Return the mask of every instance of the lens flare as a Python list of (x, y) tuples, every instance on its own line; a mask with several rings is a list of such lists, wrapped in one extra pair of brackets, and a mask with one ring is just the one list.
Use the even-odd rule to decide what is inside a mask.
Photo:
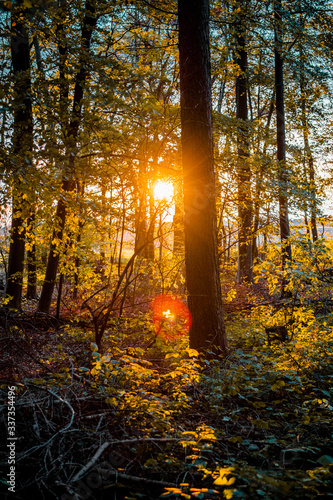
[(153, 321), (156, 333), (159, 336), (164, 340), (174, 340), (177, 338), (188, 334), (191, 324), (191, 314), (184, 302), (178, 298), (172, 295), (163, 294), (158, 296), (152, 301)]

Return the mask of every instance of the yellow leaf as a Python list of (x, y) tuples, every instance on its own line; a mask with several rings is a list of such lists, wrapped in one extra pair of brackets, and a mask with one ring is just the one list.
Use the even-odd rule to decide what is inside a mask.
[(167, 355), (166, 353), (165, 359), (168, 359), (173, 357), (177, 358), (175, 357), (179, 357), (179, 354), (177, 353), (168, 353)]
[(186, 350), (187, 352), (190, 357), (199, 356), (199, 352), (197, 350), (188, 348)]
[(233, 495), (233, 491), (235, 490), (229, 489), (225, 489), (223, 493), (224, 497), (228, 500), (232, 499)]
[(221, 476), (217, 478), (214, 482), (215, 485), (227, 485), (227, 479), (225, 477), (221, 477)]
[(219, 476), (213, 483), (217, 485), (230, 486), (235, 482), (236, 478), (234, 477), (227, 479), (225, 475), (224, 477)]

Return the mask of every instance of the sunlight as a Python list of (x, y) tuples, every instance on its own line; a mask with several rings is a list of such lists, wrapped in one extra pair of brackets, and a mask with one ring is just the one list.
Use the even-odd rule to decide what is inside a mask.
[(174, 192), (173, 185), (169, 182), (161, 181), (157, 181), (154, 186), (154, 197), (157, 199), (161, 201), (165, 201), (169, 202), (172, 200)]
[(156, 334), (164, 340), (167, 341), (174, 340), (188, 334), (192, 321), (190, 312), (184, 301), (177, 297), (170, 294), (163, 294), (154, 298), (151, 305), (153, 312), (153, 321), (155, 328)]
[(167, 320), (172, 321), (175, 319), (175, 314), (173, 314), (170, 310), (169, 308), (167, 311), (163, 311), (162, 315), (167, 319)]

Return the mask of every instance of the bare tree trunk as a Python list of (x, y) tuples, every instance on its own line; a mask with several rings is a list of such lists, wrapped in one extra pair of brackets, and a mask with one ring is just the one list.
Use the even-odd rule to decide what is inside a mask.
[(281, 53), (282, 49), (282, 14), (281, 16), (282, 5), (281, 0), (275, 0), (274, 6), (275, 28), (275, 81), (276, 103), (277, 140), (278, 179), (279, 185), (279, 211), (280, 233), (282, 252), (282, 267), (284, 268), (287, 260), (292, 260), (292, 255), (290, 241), (289, 242), (290, 232), (288, 210), (288, 175), (286, 169), (285, 129), (284, 91), (283, 65), (283, 61)]
[[(135, 214), (135, 252), (146, 242), (147, 234), (147, 168), (146, 159), (139, 159), (139, 170), (137, 178), (135, 180), (135, 187), (136, 185), (135, 194), (136, 199)], [(143, 149), (141, 155), (145, 156), (145, 152)]]
[[(79, 128), (82, 118), (82, 102), (87, 72), (86, 52), (90, 50), (90, 43), (93, 30), (96, 25), (97, 19), (95, 15), (95, 7), (94, 0), (86, 0), (86, 6), (85, 15), (82, 28), (82, 44), (85, 49), (82, 53), (80, 64), (80, 68), (76, 76), (71, 120), (65, 134), (67, 142), (66, 149), (66, 155), (68, 159), (68, 164), (63, 177), (62, 186), (62, 191), (63, 195), (58, 202), (56, 214), (56, 228), (53, 235), (47, 266), (46, 272), (38, 308), (39, 311), (48, 313), (51, 305), (52, 296), (55, 284), (60, 255), (58, 244), (62, 241), (66, 218), (67, 203), (65, 198), (65, 194), (74, 190), (75, 186), (74, 171), (75, 159)], [(65, 106), (67, 101), (66, 96), (68, 91), (65, 74), (63, 73), (64, 84), (61, 88), (62, 103), (64, 107), (63, 116), (63, 126), (66, 127), (66, 118), (67, 114)], [(59, 51), (62, 58), (66, 57), (65, 50), (66, 46), (63, 40), (59, 45)], [(65, 58), (61, 62), (61, 73), (64, 72), (65, 63)]]
[(107, 210), (106, 207), (106, 186), (102, 184), (101, 189), (101, 199), (102, 211), (101, 215), (100, 236), (99, 234), (100, 240), (100, 260), (103, 266), (105, 265), (106, 259), (106, 220), (105, 222)]
[(121, 185), (121, 190), (122, 198), (121, 205), (122, 203), (121, 216), (121, 232), (119, 249), (118, 260), (118, 274), (120, 277), (121, 271), (121, 264), (123, 249), (124, 240), (125, 232), (126, 212), (126, 206), (125, 199), (124, 186), (122, 182)]
[(22, 180), (27, 177), (27, 164), (31, 168), (33, 141), (32, 106), (31, 99), (30, 56), (28, 33), (24, 23), (24, 12), (17, 11), (12, 13), (12, 26), (11, 51), (14, 79), (14, 86), (15, 96), (13, 105), (14, 109), (13, 142), (13, 150), (12, 159), (14, 166), (14, 179), (13, 184), (11, 238), (9, 252), (7, 283), (5, 292), (10, 298), (8, 305), (17, 309), (21, 308), (25, 245), (25, 223), (28, 213), (27, 201), (29, 198), (28, 194), (23, 192)]
[[(38, 308), (39, 311), (48, 313), (50, 309), (52, 297), (56, 279), (60, 255), (59, 243), (62, 241), (66, 217), (66, 203), (62, 197), (58, 202), (56, 214), (55, 218), (56, 228), (53, 232), (52, 238), (45, 276), (41, 294), (39, 301)], [(68, 192), (73, 191), (75, 184), (74, 180), (70, 180), (64, 179), (62, 185), (62, 192)]]
[(155, 202), (153, 190), (151, 188), (149, 196), (149, 224), (147, 230), (146, 242), (148, 242), (146, 249), (146, 257), (148, 261), (153, 262), (155, 257), (154, 233), (155, 227), (156, 215), (155, 206)]
[[(273, 93), (268, 114), (267, 121), (265, 129), (263, 150), (262, 155), (261, 162), (256, 177), (255, 189), (254, 210), (253, 235), (252, 251), (253, 259), (257, 258), (258, 255), (257, 234), (259, 227), (259, 218), (260, 214), (262, 185), (264, 174), (267, 168), (267, 147), (269, 136), (270, 124), (274, 109), (274, 105), (275, 93)], [(259, 144), (258, 146), (258, 155), (259, 153)]]
[(30, 239), (30, 247), (27, 251), (27, 287), (26, 298), (29, 299), (37, 299), (37, 267), (36, 252), (35, 235), (35, 231), (36, 215), (35, 206), (33, 205), (28, 221), (28, 226), (29, 232), (28, 239)]
[[(77, 298), (78, 294), (79, 286), (79, 272), (81, 264), (81, 260), (79, 255), (75, 256), (74, 279), (73, 298)], [(82, 213), (80, 213), (78, 224), (78, 231), (76, 237), (77, 247), (79, 247), (81, 241), (84, 224)], [(77, 179), (77, 186), (78, 200), (84, 196), (85, 187), (85, 183)], [(105, 255), (103, 261), (102, 259), (102, 264), (105, 265)], [(103, 235), (105, 236), (105, 231), (103, 231)]]
[(303, 54), (302, 46), (300, 46), (300, 80), (301, 102), (301, 113), (303, 134), (305, 158), (305, 165), (308, 164), (308, 170), (310, 186), (309, 188), (310, 194), (310, 224), (313, 243), (318, 240), (317, 219), (316, 213), (317, 213), (316, 189), (315, 184), (315, 174), (313, 157), (309, 141), (309, 127), (306, 112), (306, 93), (304, 73)]
[(190, 330), (190, 347), (207, 353), (208, 349), (215, 349), (220, 352), (227, 352), (227, 345), (222, 303), (218, 259), (216, 218), (214, 161), (213, 152), (211, 87), (209, 37), (209, 0), (178, 0), (180, 74), (182, 143), (184, 187), (184, 198), (185, 260), (188, 295), (188, 304), (192, 317), (192, 324)]
[(239, 252), (237, 282), (253, 282), (252, 239), (252, 225), (253, 213), (251, 189), (251, 169), (249, 160), (248, 131), (247, 77), (247, 55), (245, 38), (244, 17), (244, 9), (248, 0), (238, 0), (235, 5), (237, 18), (235, 24), (236, 35), (235, 62), (239, 68), (239, 72), (236, 78), (236, 118), (238, 123), (237, 146), (237, 151), (238, 157), (237, 161), (238, 193), (239, 243), (238, 244)]

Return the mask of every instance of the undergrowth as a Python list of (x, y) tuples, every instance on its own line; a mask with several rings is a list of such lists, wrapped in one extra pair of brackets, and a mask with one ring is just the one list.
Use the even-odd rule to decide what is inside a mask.
[[(189, 499), (286, 499), (291, 500), (333, 497), (333, 359), (333, 326), (331, 276), (332, 254), (321, 242), (315, 245), (300, 236), (294, 244), (297, 259), (281, 269), (276, 246), (268, 249), (265, 260), (256, 264), (256, 276), (267, 284), (264, 295), (256, 296), (256, 284), (251, 287), (226, 289), (226, 323), (230, 352), (225, 358), (205, 359), (189, 347), (185, 321), (175, 325), (171, 310), (163, 311), (163, 336), (147, 311), (124, 318), (110, 317), (103, 335), (102, 349), (96, 346), (94, 332), (86, 325), (71, 323), (54, 329), (46, 351), (39, 354), (35, 331), (35, 345), (29, 335), (30, 319), (16, 318), (14, 327), (8, 329), (7, 345), (20, 348), (14, 361), (18, 364), (24, 349), (34, 345), (36, 361), (41, 365), (40, 376), (16, 378), (18, 446), (17, 451), (18, 474), (16, 498), (23, 500), (28, 497), (66, 500), (95, 498), (101, 500), (174, 498)], [(1, 448), (0, 483), (6, 491), (6, 445)], [(3, 400), (1, 422), (6, 432), (6, 398), (7, 384), (3, 384), (0, 391)], [(268, 339), (266, 330), (284, 327), (287, 337)], [(290, 296), (287, 301), (277, 297), (283, 281)], [(249, 300), (243, 309), (245, 295)]]
[[(33, 445), (27, 437), (18, 458), (18, 464), (31, 460), (30, 465), (38, 468), (37, 481), (41, 498), (88, 498), (177, 498), (193, 499), (238, 498), (288, 499), (330, 497), (333, 491), (332, 414), (333, 350), (332, 313), (318, 319), (310, 309), (304, 310), (293, 324), (293, 335), (289, 342), (268, 344), (263, 326), (271, 321), (274, 314), (269, 306), (255, 308), (249, 315), (232, 315), (227, 322), (231, 352), (225, 359), (204, 361), (195, 350), (189, 348), (186, 335), (168, 343), (158, 338), (147, 348), (147, 337), (153, 333), (147, 317), (112, 321), (103, 353), (99, 353), (95, 344), (91, 342), (86, 354), (87, 362), (80, 367), (68, 358), (68, 368), (44, 378), (21, 381), (18, 385), (18, 415), (21, 408), (26, 417), (19, 424), (22, 433), (32, 432), (38, 442)], [(89, 334), (78, 327), (69, 326), (61, 332), (79, 344)], [(51, 468), (51, 459), (56, 460), (60, 452), (66, 459), (61, 466)], [(21, 499), (29, 489), (26, 476), (22, 474)], [(118, 457), (118, 462), (107, 457), (110, 450)], [(61, 419), (69, 423), (59, 431)], [(98, 456), (104, 442), (109, 445)], [(53, 366), (52, 357), (44, 363)], [(82, 348), (88, 349), (90, 344), (85, 343)]]

